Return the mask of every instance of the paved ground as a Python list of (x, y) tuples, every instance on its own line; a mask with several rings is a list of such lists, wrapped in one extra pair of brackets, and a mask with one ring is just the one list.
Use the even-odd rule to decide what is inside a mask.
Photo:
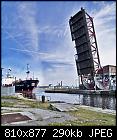
[(1, 120), (3, 124), (15, 122), (24, 121), (30, 120), (32, 119), (27, 116), (28, 115), (23, 115), (20, 113), (8, 113), (6, 114), (5, 114), (1, 116)]
[[(11, 116), (7, 114), (19, 114), (20, 118), (22, 115), (29, 118), (28, 120), (23, 119), (23, 118), (18, 121), (7, 121), (8, 118), (7, 117), (5, 121), (2, 116), (2, 125), (10, 125), (27, 126), (41, 126), (41, 125), (45, 126), (49, 124), (50, 123), (55, 123), (53, 122), (61, 123), (65, 121), (67, 121), (72, 120), (72, 121), (77, 119), (77, 118), (67, 113), (66, 111), (72, 111), (80, 109), (78, 108), (83, 108), (85, 109), (94, 111), (103, 113), (112, 114), (116, 115), (116, 111), (114, 110), (103, 109), (94, 107), (87, 106), (81, 105), (76, 105), (65, 103), (51, 103), (51, 106), (57, 111), (49, 110), (34, 108), (24, 108), (24, 107), (20, 105), (20, 107), (1, 107), (1, 111), (2, 115), (6, 115)], [(14, 120), (18, 120), (15, 117), (19, 117), (17, 115), (13, 117), (15, 118), (14, 119)], [(11, 120), (10, 117), (9, 119)]]
[(62, 112), (73, 111), (77, 110), (79, 109), (74, 106), (76, 105), (65, 103), (51, 103), (51, 106), (54, 108), (58, 111)]
[[(25, 116), (26, 114), (29, 118), (33, 118), (34, 119), (30, 120), (24, 122), (22, 121), (14, 123), (15, 122), (11, 123), (4, 123), (4, 125), (23, 125), (21, 126), (26, 125), (35, 125), (39, 126), (44, 125), (48, 125), (50, 123), (56, 122), (61, 123), (65, 121), (78, 119), (74, 117), (73, 116), (63, 112), (60, 112), (48, 110), (41, 109), (29, 108), (20, 108), (21, 111), (25, 112)], [(2, 107), (2, 112), (13, 111), (14, 111), (16, 114), (15, 109), (17, 112), (18, 108)]]

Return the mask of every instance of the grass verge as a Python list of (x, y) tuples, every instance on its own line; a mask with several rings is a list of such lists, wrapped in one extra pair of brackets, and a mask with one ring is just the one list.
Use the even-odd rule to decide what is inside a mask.
[(1, 96), (1, 99), (19, 99), (15, 96)]
[[(44, 103), (34, 100), (35, 101), (23, 99), (18, 99), (17, 97), (11, 96), (1, 96), (3, 97), (1, 98), (6, 100), (4, 101), (1, 100), (1, 106), (4, 107), (18, 107), (16, 108), (21, 107), (25, 107), (26, 106), (27, 107), (34, 108), (49, 109), (50, 109), (50, 103), (46, 102)], [(12, 100), (13, 98), (13, 102)]]
[(53, 126), (115, 126), (116, 124), (116, 115), (114, 115), (102, 113), (97, 112), (93, 111), (80, 108), (79, 109), (78, 111), (73, 111), (67, 112), (71, 115), (72, 115), (77, 118), (76, 120), (72, 121), (66, 121), (62, 123), (51, 123), (48, 125)]

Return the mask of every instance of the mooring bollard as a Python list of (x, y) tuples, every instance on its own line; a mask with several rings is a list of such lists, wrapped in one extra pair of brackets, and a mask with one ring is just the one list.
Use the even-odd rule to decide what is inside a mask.
[(46, 102), (45, 101), (45, 97), (46, 96), (42, 95), (42, 103)]

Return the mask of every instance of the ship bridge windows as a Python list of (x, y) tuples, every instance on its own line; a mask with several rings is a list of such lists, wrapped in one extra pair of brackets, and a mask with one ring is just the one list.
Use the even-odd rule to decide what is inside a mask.
[(32, 83), (32, 86), (35, 86), (35, 83)]
[(22, 84), (18, 84), (20, 85), (16, 85), (19, 86), (25, 86)]

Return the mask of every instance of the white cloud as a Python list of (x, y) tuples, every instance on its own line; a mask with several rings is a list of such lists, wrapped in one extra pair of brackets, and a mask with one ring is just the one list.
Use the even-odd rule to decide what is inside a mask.
[(20, 22), (22, 22), (22, 26), (25, 33), (26, 31), (28, 39), (27, 42), (31, 42), (29, 43), (31, 44), (28, 49), (26, 46), (26, 49), (35, 50), (33, 51), (38, 51), (39, 47), (39, 41), (38, 28), (38, 24), (36, 22), (36, 12), (35, 5), (34, 3), (24, 2), (22, 4), (22, 2), (18, 4), (18, 11), (20, 18)]
[(107, 4), (94, 14), (94, 25), (95, 27), (98, 46), (100, 58), (102, 66), (107, 65), (116, 65), (116, 35), (115, 33), (116, 29), (115, 21), (116, 15), (115, 17), (116, 11), (116, 4), (115, 2), (111, 4)]
[(45, 84), (52, 83), (53, 85), (57, 84), (57, 82), (63, 81), (63, 85), (74, 85), (75, 83), (75, 79), (77, 78), (76, 73), (76, 72), (75, 68), (71, 67), (67, 67), (63, 66), (65, 67), (56, 67), (50, 71), (50, 69), (47, 73), (46, 71), (44, 75), (45, 77), (44, 76), (45, 80), (44, 82), (47, 83)]
[(115, 17), (116, 12), (115, 14), (116, 10), (116, 3), (114, 2), (111, 4), (109, 4), (109, 3), (102, 7), (102, 9), (96, 13), (98, 14), (94, 15), (97, 17), (95, 18), (104, 18), (106, 16), (110, 16), (114, 15)]

